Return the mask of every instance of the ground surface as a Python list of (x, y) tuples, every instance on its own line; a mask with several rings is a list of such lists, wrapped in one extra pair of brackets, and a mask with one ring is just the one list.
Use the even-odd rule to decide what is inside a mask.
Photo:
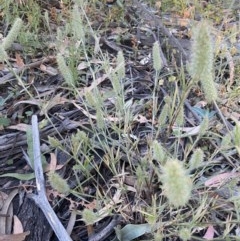
[[(7, 36), (15, 17), (19, 17), (25, 22), (18, 37), (7, 51), (8, 59), (0, 63), (0, 205), (0, 240), (58, 240), (40, 208), (28, 196), (37, 192), (33, 169), (30, 164), (32, 159), (31, 116), (38, 115), (42, 158), (46, 182), (47, 197), (58, 218), (71, 235), (72, 240), (201, 240), (209, 239), (220, 240), (237, 240), (239, 236), (239, 193), (238, 189), (240, 140), (240, 104), (239, 100), (240, 68), (239, 2), (235, 1), (200, 1), (196, 4), (179, 3), (168, 1), (151, 2), (129, 1), (106, 2), (86, 1), (74, 8), (74, 3), (70, 1), (8, 1), (0, 0), (0, 11), (2, 40)], [(214, 68), (218, 96), (217, 105), (207, 103), (200, 84), (196, 84), (187, 92), (186, 87), (190, 77), (186, 68), (191, 56), (192, 26), (206, 18), (211, 24), (215, 49)], [(163, 164), (169, 159), (178, 159), (189, 170), (188, 174), (194, 184), (187, 204), (175, 209), (168, 201), (163, 190), (161, 178)], [(158, 41), (160, 47), (161, 69), (157, 73), (152, 58), (153, 44)], [(190, 156), (200, 148), (205, 158), (197, 168), (190, 170)], [(62, 55), (68, 67), (64, 72), (59, 65), (58, 54)], [(199, 132), (205, 115), (209, 118), (204, 132)], [(70, 72), (70, 78), (63, 74)], [(58, 173), (57, 178), (51, 173)]]

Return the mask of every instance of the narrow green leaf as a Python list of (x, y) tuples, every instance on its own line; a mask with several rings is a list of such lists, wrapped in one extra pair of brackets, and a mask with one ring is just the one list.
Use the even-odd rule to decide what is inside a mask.
[(11, 177), (15, 178), (19, 180), (25, 181), (33, 179), (35, 176), (35, 174), (33, 173), (19, 174), (21, 173), (8, 173), (0, 175), (0, 179), (2, 177)]

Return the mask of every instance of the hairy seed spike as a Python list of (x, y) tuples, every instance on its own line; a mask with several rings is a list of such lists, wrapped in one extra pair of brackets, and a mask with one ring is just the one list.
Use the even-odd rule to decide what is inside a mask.
[(62, 178), (59, 174), (54, 172), (50, 172), (48, 175), (49, 180), (50, 184), (52, 187), (53, 188), (57, 190), (58, 192), (63, 194), (68, 195), (70, 191), (70, 189), (68, 185), (66, 180)]
[(2, 45), (0, 45), (0, 62), (4, 62), (8, 57), (8, 56)]
[(160, 50), (159, 43), (157, 40), (153, 45), (152, 55), (153, 57), (153, 66), (155, 70), (156, 71), (160, 71), (162, 69), (163, 65), (162, 60), (160, 54)]
[(166, 157), (166, 153), (161, 144), (162, 143), (160, 143), (156, 140), (154, 140), (152, 144), (153, 156), (153, 158), (159, 162), (159, 163), (163, 164)]
[(117, 73), (119, 78), (122, 79), (125, 77), (125, 59), (122, 51), (119, 51), (117, 55)]
[(23, 21), (19, 18), (17, 18), (11, 28), (8, 34), (4, 40), (2, 44), (3, 48), (6, 50), (11, 47), (12, 43), (14, 42), (18, 35), (22, 27), (23, 23)]
[(75, 86), (75, 85), (72, 73), (69, 67), (67, 66), (63, 57), (61, 54), (58, 54), (57, 57), (57, 61), (59, 69), (65, 80), (67, 84), (71, 87)]
[(182, 241), (186, 241), (191, 240), (191, 230), (187, 228), (181, 228), (179, 231), (179, 237), (180, 237)]
[(190, 198), (192, 189), (192, 182), (190, 178), (187, 174), (186, 171), (183, 166), (178, 160), (174, 159), (175, 160), (169, 159), (166, 163), (163, 168), (163, 172), (162, 181), (164, 193), (168, 199), (170, 203), (171, 204), (175, 207), (178, 207), (186, 205)]
[(211, 34), (208, 22), (202, 20), (193, 31), (193, 40), (191, 53), (192, 53), (191, 59), (189, 67), (189, 72), (194, 81), (201, 81), (202, 86), (206, 97), (206, 99), (209, 103), (217, 99), (217, 91), (216, 87), (214, 83), (213, 72), (214, 50), (212, 41)]
[(77, 5), (74, 5), (73, 7), (72, 14), (72, 18), (71, 22), (72, 30), (76, 38), (76, 40), (80, 40), (84, 41), (85, 40), (84, 27), (80, 13), (80, 12)]
[(199, 148), (197, 149), (196, 149), (191, 157), (190, 161), (189, 162), (189, 169), (192, 170), (197, 168), (200, 167), (203, 162), (204, 155), (203, 151)]

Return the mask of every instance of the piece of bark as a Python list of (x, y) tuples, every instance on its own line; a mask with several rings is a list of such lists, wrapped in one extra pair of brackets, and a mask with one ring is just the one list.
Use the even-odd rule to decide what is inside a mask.
[(23, 202), (19, 208), (18, 214), (17, 215), (21, 222), (25, 231), (30, 231), (30, 233), (25, 239), (25, 241), (33, 241), (31, 240), (38, 241), (42, 241), (42, 240), (46, 241), (50, 241), (53, 233), (51, 228), (47, 220), (42, 212), (35, 204), (32, 200), (26, 197), (24, 197)]

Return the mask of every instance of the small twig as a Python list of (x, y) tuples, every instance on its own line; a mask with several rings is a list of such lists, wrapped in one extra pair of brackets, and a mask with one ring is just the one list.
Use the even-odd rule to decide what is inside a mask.
[(116, 215), (112, 220), (104, 229), (97, 233), (89, 237), (88, 241), (97, 241), (104, 240), (108, 234), (109, 235), (113, 230), (113, 228), (121, 222), (122, 217), (118, 215)]
[(72, 240), (63, 226), (59, 220), (57, 216), (50, 205), (47, 199), (45, 189), (45, 184), (43, 172), (41, 159), (40, 144), (37, 115), (33, 115), (32, 118), (32, 125), (33, 145), (34, 167), (35, 176), (36, 180), (36, 184), (38, 193), (37, 195), (33, 194), (29, 194), (28, 197), (35, 201), (35, 202), (43, 212), (52, 228), (59, 240), (60, 241), (72, 241)]
[(231, 131), (233, 128), (233, 126), (226, 120), (218, 106), (216, 102), (217, 101), (213, 101), (214, 107), (217, 112), (218, 116), (220, 117), (226, 127), (226, 128), (231, 135)]

